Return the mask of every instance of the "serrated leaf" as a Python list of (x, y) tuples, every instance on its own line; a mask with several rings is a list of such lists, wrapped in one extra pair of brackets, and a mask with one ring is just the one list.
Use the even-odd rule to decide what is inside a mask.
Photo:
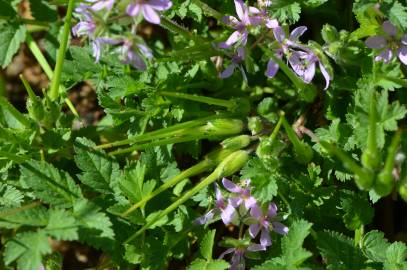
[(279, 3), (284, 3), (284, 1), (279, 1), (277, 5), (276, 4), (274, 9), (274, 1), (272, 7), (274, 10), (273, 16), (279, 20), (277, 21), (284, 22), (289, 22), (292, 24), (298, 21), (300, 17), (301, 9), (301, 8), (300, 4), (296, 2), (288, 4), (281, 4)]
[(20, 44), (25, 40), (26, 32), (26, 26), (22, 24), (10, 23), (0, 25), (0, 67), (4, 68), (9, 65), (14, 55), (18, 50), (20, 48)]
[(283, 252), (282, 258), (285, 264), (289, 266), (299, 266), (304, 261), (312, 255), (312, 253), (302, 248), (303, 242), (310, 232), (312, 224), (304, 220), (300, 220), (298, 221), (294, 221), (290, 228), (289, 233), (284, 238), (283, 236), (281, 245), (282, 249), (282, 254)]
[(21, 174), (20, 181), (25, 188), (31, 188), (33, 191), (36, 197), (49, 204), (61, 207), (71, 207), (77, 199), (82, 198), (83, 196), (79, 187), (67, 172), (60, 171), (50, 164), (49, 164), (44, 161), (38, 161), (32, 160), (20, 165), (20, 170)]
[(207, 261), (203, 259), (195, 259), (187, 268), (187, 270), (223, 270), (229, 268), (230, 264), (223, 260), (219, 260)]
[(9, 185), (4, 184), (0, 184), (0, 205), (2, 206), (11, 207), (20, 206), (22, 201), (24, 197), (23, 193), (18, 190), (14, 187)]
[(17, 261), (17, 269), (22, 270), (37, 270), (41, 265), (42, 255), (48, 254), (52, 252), (51, 246), (48, 241), (48, 238), (44, 232), (40, 231), (38, 232), (24, 232), (18, 234), (7, 242), (5, 247), (4, 256), (4, 260), (7, 266), (13, 261)]
[(361, 244), (361, 248), (364, 253), (367, 257), (373, 261), (380, 262), (384, 262), (386, 258), (386, 254), (382, 251), (388, 250), (387, 249), (390, 245), (386, 239), (384, 237), (384, 233), (376, 230), (368, 232), (364, 235)]
[(203, 258), (204, 258), (207, 260), (212, 260), (212, 256), (214, 241), (216, 230), (209, 230), (204, 236), (200, 244), (200, 252)]
[(393, 5), (389, 11), (389, 17), (391, 22), (405, 29), (407, 28), (407, 7), (402, 5), (400, 2), (396, 1), (393, 4)]
[(94, 148), (96, 145), (90, 140), (83, 138), (77, 138), (75, 142), (75, 150), (76, 154), (74, 158), (77, 166), (84, 172), (78, 176), (82, 183), (103, 194), (113, 194), (118, 192), (118, 183), (121, 177), (121, 172), (118, 163), (102, 151)]
[(51, 209), (49, 213), (49, 221), (44, 231), (51, 236), (57, 240), (66, 240), (70, 241), (74, 240), (78, 240), (78, 226), (75, 219), (71, 214), (66, 211), (62, 209)]
[(342, 217), (346, 227), (351, 230), (355, 230), (359, 228), (363, 225), (369, 224), (371, 222), (374, 215), (374, 210), (370, 204), (365, 194), (356, 193), (348, 191), (343, 191), (341, 198), (341, 207), (345, 213)]
[(349, 238), (337, 232), (326, 231), (318, 233), (317, 242), (317, 246), (319, 250), (320, 250), (324, 260), (328, 265), (327, 269), (343, 270), (352, 269), (363, 269), (365, 265), (365, 260), (360, 250), (355, 247), (353, 241)]
[(386, 253), (386, 260), (390, 263), (395, 264), (404, 262), (407, 258), (407, 247), (404, 243), (400, 242), (394, 242), (387, 248)]
[(36, 206), (38, 207), (31, 208), (21, 211), (19, 211), (12, 215), (3, 216), (0, 220), (0, 227), (5, 228), (18, 228), (22, 226), (28, 226), (39, 227), (46, 226), (48, 222), (49, 217), (49, 213), (48, 213), (46, 208), (42, 206)]

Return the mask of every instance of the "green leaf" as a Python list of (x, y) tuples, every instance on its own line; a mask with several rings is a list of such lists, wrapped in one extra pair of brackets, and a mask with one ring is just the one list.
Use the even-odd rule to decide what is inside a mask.
[(395, 242), (391, 244), (386, 251), (386, 260), (390, 263), (394, 264), (401, 263), (405, 261), (407, 257), (407, 247), (404, 243), (400, 242)]
[(301, 7), (299, 3), (295, 2), (290, 4), (285, 4), (284, 6), (284, 1), (275, 1), (278, 3), (274, 6), (275, 2), (274, 1), (272, 7), (274, 11), (273, 15), (276, 18), (281, 22), (287, 22), (287, 21), (291, 24), (295, 23), (296, 22), (300, 19)]
[(16, 14), (16, 12), (10, 4), (10, 3), (5, 0), (0, 0), (0, 17), (14, 17)]
[(48, 224), (45, 228), (45, 232), (57, 240), (67, 240), (71, 241), (74, 240), (78, 240), (78, 226), (74, 217), (68, 212), (62, 209), (51, 209), (49, 215), (49, 220)]
[(365, 260), (360, 250), (355, 247), (353, 241), (349, 238), (337, 232), (326, 231), (324, 232), (319, 232), (317, 239), (317, 246), (319, 250), (320, 250), (324, 260), (328, 265), (327, 269), (343, 270), (352, 269), (363, 269), (365, 265)]
[(384, 237), (384, 233), (376, 230), (374, 230), (365, 234), (361, 242), (361, 247), (362, 251), (365, 255), (367, 257), (371, 260), (377, 262), (384, 262), (386, 259), (386, 255), (384, 251), (386, 251), (390, 245), (386, 239)]
[(281, 245), (282, 251), (281, 257), (276, 257), (272, 259), (267, 261), (261, 265), (255, 267), (254, 270), (282, 269), (280, 270), (296, 269), (307, 259), (312, 256), (312, 253), (302, 248), (303, 243), (306, 237), (309, 235), (312, 224), (304, 220), (298, 220), (294, 221), (287, 236), (283, 237)]
[(40, 0), (30, 0), (30, 9), (34, 18), (39, 21), (53, 22), (57, 20), (57, 14), (58, 16), (56, 9), (50, 6), (47, 2)]
[(369, 224), (372, 220), (374, 215), (374, 210), (370, 204), (366, 195), (362, 193), (356, 193), (349, 191), (344, 190), (341, 196), (340, 203), (342, 208), (345, 213), (342, 217), (346, 227), (350, 230), (355, 230), (359, 228), (363, 225)]
[(121, 172), (118, 163), (113, 160), (107, 154), (100, 150), (94, 148), (96, 145), (90, 140), (83, 138), (77, 138), (75, 142), (75, 150), (76, 154), (74, 158), (77, 166), (84, 172), (78, 176), (82, 183), (103, 194), (113, 194), (118, 192), (118, 183), (121, 177)]
[(208, 261), (201, 259), (195, 259), (187, 268), (187, 270), (221, 270), (228, 269), (230, 265), (226, 261), (222, 260), (218, 260)]
[(400, 2), (396, 1), (393, 4), (393, 5), (389, 11), (389, 18), (392, 23), (405, 29), (407, 28), (407, 7), (401, 4)]
[(0, 204), (1, 206), (12, 207), (20, 206), (22, 201), (24, 197), (23, 193), (18, 190), (13, 186), (12, 186), (5, 184), (0, 184)]
[(38, 161), (32, 160), (20, 165), (20, 170), (21, 174), (20, 181), (24, 187), (32, 189), (36, 197), (49, 204), (61, 207), (71, 207), (77, 199), (82, 198), (83, 196), (79, 187), (69, 175), (68, 173), (60, 171), (44, 161)]
[(8, 23), (0, 25), (0, 64), (2, 68), (4, 68), (9, 65), (14, 55), (18, 50), (20, 48), (20, 44), (25, 40), (26, 32), (26, 27), (22, 24), (11, 23)]
[(30, 208), (22, 211), (19, 211), (12, 215), (8, 215), (0, 219), (0, 227), (5, 228), (18, 228), (22, 226), (27, 226), (40, 227), (48, 225), (49, 215), (46, 208), (42, 206), (38, 206), (34, 208)]
[(216, 230), (209, 230), (204, 236), (200, 244), (200, 252), (203, 258), (204, 258), (209, 261), (210, 260), (212, 260), (212, 256), (214, 241)]
[(51, 253), (52, 251), (50, 244), (49, 244), (47, 235), (44, 232), (41, 231), (37, 232), (24, 232), (18, 234), (7, 242), (5, 247), (4, 256), (5, 265), (9, 265), (12, 261), (17, 261), (17, 269), (22, 270), (38, 270), (41, 265), (42, 255)]

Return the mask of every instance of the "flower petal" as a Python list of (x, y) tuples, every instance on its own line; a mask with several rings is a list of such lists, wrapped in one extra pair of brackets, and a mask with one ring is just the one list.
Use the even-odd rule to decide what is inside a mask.
[(265, 251), (266, 249), (266, 247), (260, 244), (253, 244), (249, 246), (248, 246), (247, 250), (253, 252), (261, 251)]
[(236, 208), (240, 206), (242, 204), (243, 200), (241, 197), (235, 197), (233, 198), (229, 198), (228, 200), (231, 205)]
[(284, 30), (279, 26), (273, 29), (273, 34), (275, 38), (280, 44), (283, 43), (284, 39), (286, 38)]
[(276, 232), (277, 233), (284, 235), (288, 233), (289, 229), (288, 227), (283, 224), (279, 222), (272, 222), (272, 230)]
[(325, 79), (325, 84), (326, 82), (324, 90), (326, 90), (329, 86), (329, 85), (331, 78), (328, 72), (324, 66), (320, 61), (319, 63), (319, 67), (322, 74)]
[(160, 18), (158, 14), (151, 6), (144, 4), (143, 6), (142, 4), (142, 9), (144, 18), (149, 22), (155, 24), (159, 24), (160, 22)]
[(209, 211), (204, 215), (198, 218), (193, 222), (198, 225), (203, 225), (208, 223), (208, 221), (212, 220), (214, 216), (215, 212), (215, 210), (213, 209)]
[(382, 25), (382, 27), (385, 33), (386, 33), (391, 36), (395, 36), (397, 33), (397, 28), (389, 21), (385, 21)]
[(242, 34), (238, 31), (234, 31), (236, 32), (233, 32), (225, 42), (226, 45), (229, 46), (230, 46), (237, 42), (242, 36)]
[(222, 181), (223, 186), (229, 191), (235, 193), (240, 193), (244, 190), (243, 189), (231, 181), (225, 178), (223, 178)]
[(402, 36), (401, 41), (402, 44), (407, 45), (407, 34), (406, 34)]
[(172, 2), (169, 0), (149, 0), (147, 4), (151, 6), (154, 9), (160, 11), (162, 11), (170, 9), (172, 6)]
[(248, 12), (247, 8), (242, 0), (234, 0), (235, 8), (236, 9), (236, 13), (241, 21), (245, 20), (246, 16), (248, 16), (247, 13)]
[(251, 238), (255, 238), (258, 234), (260, 230), (261, 227), (260, 224), (251, 224), (249, 227), (249, 234)]
[(315, 75), (315, 62), (310, 62), (306, 68), (305, 68), (303, 77), (302, 78), (304, 82), (309, 83), (311, 82)]
[(224, 256), (233, 252), (235, 252), (235, 248), (230, 248), (228, 249), (222, 253), (219, 257), (219, 259), (223, 259)]
[(228, 204), (225, 209), (221, 210), (221, 217), (224, 224), (226, 225), (232, 222), (236, 215), (236, 211), (234, 207), (230, 204)]
[(245, 200), (245, 208), (248, 210), (252, 208), (256, 205), (257, 201), (256, 200), (253, 196), (251, 196), (246, 199)]
[(279, 65), (271, 59), (268, 62), (267, 67), (267, 71), (266, 69), (265, 75), (270, 78), (273, 78), (275, 76), (279, 69)]
[(383, 36), (373, 36), (366, 39), (365, 44), (368, 47), (372, 49), (379, 49), (383, 48), (387, 46), (387, 41), (385, 37)]
[(220, 78), (224, 79), (229, 77), (233, 74), (236, 67), (236, 64), (233, 64), (233, 63), (227, 67), (220, 75)]
[(398, 53), (398, 57), (403, 64), (406, 65), (407, 65), (407, 46), (403, 46), (399, 48)]
[(267, 28), (272, 29), (278, 27), (279, 25), (278, 21), (275, 19), (266, 19), (266, 24), (265, 24)]
[(277, 215), (277, 211), (278, 209), (276, 204), (274, 203), (270, 203), (268, 207), (268, 214), (267, 214), (269, 218), (271, 218)]
[(139, 14), (141, 9), (141, 5), (140, 4), (131, 2), (127, 7), (126, 10), (126, 12), (128, 15), (133, 17), (138, 15)]
[(270, 246), (272, 244), (269, 231), (268, 228), (263, 228), (261, 231), (260, 240), (260, 244), (265, 247)]
[(385, 63), (389, 63), (393, 57), (393, 53), (392, 50), (388, 49), (383, 50), (378, 56), (375, 57), (376, 62), (377, 61), (384, 61)]
[(260, 220), (260, 218), (261, 218), (263, 214), (261, 209), (257, 204), (253, 206), (250, 211), (250, 215), (255, 218), (255, 219)]
[(299, 40), (297, 39), (301, 36), (302, 36), (307, 29), (307, 27), (305, 26), (301, 26), (296, 28), (292, 31), (291, 31), (289, 39), (293, 41)]

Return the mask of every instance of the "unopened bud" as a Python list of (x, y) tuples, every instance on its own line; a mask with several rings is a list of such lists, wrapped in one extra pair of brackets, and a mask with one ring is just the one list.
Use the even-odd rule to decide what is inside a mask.
[(325, 24), (322, 29), (321, 33), (323, 40), (327, 43), (331, 43), (337, 41), (339, 38), (339, 34), (337, 30), (334, 26), (327, 24)]
[(385, 171), (384, 171), (379, 174), (375, 183), (374, 184), (374, 189), (376, 193), (382, 197), (386, 196), (390, 194), (393, 188), (394, 184), (394, 182), (392, 174)]
[(224, 149), (227, 149), (238, 150), (248, 146), (249, 145), (251, 140), (249, 135), (239, 135), (241, 136), (237, 136), (226, 139), (220, 143)]
[(227, 135), (236, 134), (240, 133), (243, 129), (243, 123), (241, 120), (235, 119), (216, 119), (214, 120), (208, 121), (206, 125), (202, 127), (197, 130), (198, 133), (204, 132), (206, 134), (210, 136), (222, 136)]
[(248, 118), (248, 127), (252, 134), (256, 134), (260, 133), (263, 129), (263, 125), (262, 121), (260, 117), (252, 117)]
[(235, 173), (243, 167), (248, 160), (249, 156), (247, 152), (243, 150), (239, 150), (234, 152), (222, 161), (217, 167), (214, 172), (218, 174), (220, 178), (221, 177), (226, 177), (231, 175)]

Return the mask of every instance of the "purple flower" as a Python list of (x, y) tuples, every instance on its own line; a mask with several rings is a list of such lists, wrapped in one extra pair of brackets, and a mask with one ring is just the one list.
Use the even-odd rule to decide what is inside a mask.
[(142, 71), (146, 70), (147, 67), (144, 58), (152, 59), (152, 54), (151, 50), (145, 45), (141, 43), (135, 43), (131, 40), (125, 39), (122, 46), (120, 50), (122, 58), (123, 63), (125, 64), (129, 64), (138, 69)]
[(131, 0), (130, 4), (127, 7), (126, 11), (129, 16), (134, 16), (132, 17), (139, 16), (141, 13), (145, 19), (149, 22), (154, 24), (158, 24), (160, 23), (160, 19), (159, 15), (156, 11), (162, 11), (167, 10), (172, 7), (172, 2), (169, 0)]
[(234, 0), (235, 5), (236, 13), (240, 21), (236, 17), (232, 16), (226, 16), (222, 19), (225, 24), (232, 26), (235, 30), (229, 37), (226, 41), (221, 43), (220, 46), (222, 48), (228, 48), (234, 44), (237, 43), (242, 46), (246, 45), (248, 36), (248, 30), (247, 28), (251, 25), (255, 25), (259, 23), (257, 19), (250, 17), (250, 13), (249, 9), (242, 0)]
[(242, 205), (248, 210), (255, 206), (256, 204), (256, 200), (252, 195), (251, 197), (249, 185), (250, 185), (250, 180), (248, 179), (244, 181), (245, 183), (245, 188), (243, 188), (235, 184), (231, 181), (223, 177), (222, 181), (223, 185), (228, 191), (238, 194), (238, 196), (236, 197), (230, 198), (230, 203), (236, 208)]
[(224, 256), (228, 254), (233, 253), (233, 255), (230, 262), (231, 262), (230, 270), (244, 270), (245, 268), (245, 261), (244, 257), (245, 253), (249, 251), (252, 252), (262, 251), (266, 250), (265, 247), (259, 244), (251, 244), (250, 246), (246, 247), (242, 247), (230, 248), (221, 254), (219, 258), (223, 259)]
[(405, 34), (399, 39), (397, 38), (398, 32), (397, 28), (389, 21), (385, 21), (382, 25), (383, 30), (386, 35), (380, 35), (369, 37), (365, 42), (366, 46), (372, 49), (377, 49), (381, 50), (380, 54), (374, 58), (377, 61), (383, 61), (388, 64), (393, 58), (395, 54), (403, 64), (407, 66), (407, 34)]
[(196, 223), (200, 225), (206, 224), (208, 221), (213, 219), (213, 218), (216, 214), (220, 214), (221, 217), (224, 224), (226, 225), (230, 223), (237, 217), (237, 213), (234, 207), (230, 204), (226, 204), (217, 184), (215, 184), (215, 193), (216, 199), (215, 208), (211, 210), (203, 216), (197, 219)]
[(220, 78), (222, 78), (222, 79), (230, 77), (234, 72), (237, 67), (240, 70), (244, 80), (247, 82), (247, 77), (243, 68), (241, 64), (244, 60), (245, 56), (244, 48), (241, 47), (237, 49), (237, 54), (233, 56), (231, 60), (233, 62), (220, 74)]
[(253, 7), (249, 7), (249, 12), (251, 16), (251, 20), (252, 24), (258, 25), (260, 24), (264, 24), (267, 28), (272, 29), (273, 29), (279, 26), (279, 24), (277, 20), (276, 19), (272, 19), (268, 16), (267, 11), (266, 9), (262, 9), (260, 10), (257, 8)]
[(77, 14), (80, 18), (80, 22), (75, 25), (72, 29), (72, 31), (73, 35), (78, 36), (92, 36), (94, 33), (96, 29), (96, 24), (93, 18), (91, 13), (89, 11), (90, 7), (88, 5), (81, 3), (75, 10), (76, 16)]
[(331, 78), (328, 72), (325, 67), (316, 55), (310, 49), (305, 49), (308, 51), (293, 51), (288, 59), (291, 66), (296, 74), (306, 83), (310, 83), (314, 77), (315, 73), (316, 65), (318, 63), (319, 68), (326, 82), (324, 90), (328, 89)]
[(257, 223), (249, 225), (249, 233), (252, 238), (255, 238), (261, 230), (260, 241), (260, 246), (266, 247), (271, 245), (270, 229), (280, 234), (284, 235), (288, 233), (288, 227), (279, 222), (275, 220), (277, 213), (277, 208), (276, 204), (272, 203), (268, 206), (268, 211), (265, 215), (261, 208), (256, 205), (252, 207), (250, 213), (252, 217), (256, 219)]
[[(307, 27), (303, 26), (298, 27), (293, 30), (290, 34), (288, 38), (287, 38), (285, 33), (283, 29), (279, 26), (273, 29), (273, 33), (276, 40), (278, 42), (279, 48), (276, 50), (275, 55), (278, 58), (282, 60), (283, 54), (290, 54), (292, 49), (291, 50), (291, 46), (299, 47), (298, 40), (301, 35), (307, 30)], [(274, 61), (271, 58), (268, 62), (267, 67), (265, 74), (267, 77), (271, 78), (275, 76), (279, 69), (279, 65)]]
[(104, 44), (112, 45), (116, 45), (121, 43), (121, 41), (117, 39), (115, 39), (104, 37), (97, 37), (99, 38), (95, 38), (92, 42), (93, 56), (95, 58), (95, 62), (99, 62), (101, 56), (102, 50)]
[(95, 11), (99, 11), (103, 9), (111, 10), (115, 2), (115, 0), (96, 0), (98, 1), (93, 1), (94, 3), (91, 8), (91, 9)]

